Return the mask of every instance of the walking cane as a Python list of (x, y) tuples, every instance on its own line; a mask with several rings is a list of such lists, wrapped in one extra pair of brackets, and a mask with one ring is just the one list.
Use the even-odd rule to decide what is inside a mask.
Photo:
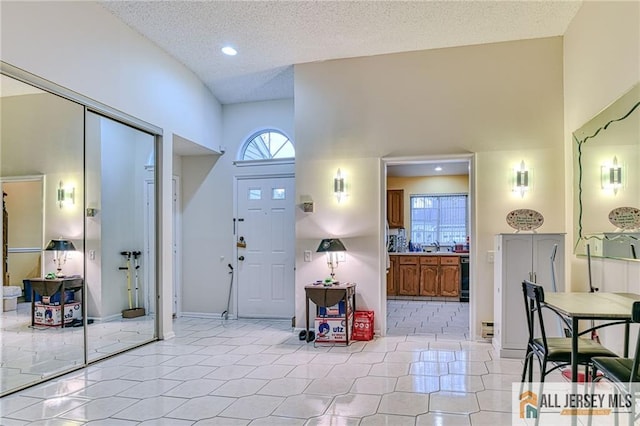
[(126, 258), (126, 267), (119, 267), (119, 270), (126, 270), (127, 284), (128, 297), (129, 305), (129, 309), (133, 308), (132, 296), (131, 291), (131, 277), (130, 273), (131, 263), (131, 257), (132, 253), (128, 251), (123, 251), (119, 253)]

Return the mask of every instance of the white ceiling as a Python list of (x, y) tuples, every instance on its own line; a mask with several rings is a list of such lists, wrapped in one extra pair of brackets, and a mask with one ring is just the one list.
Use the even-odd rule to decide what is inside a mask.
[[(530, 1), (518, 0), (504, 1), (470, 0), (454, 1), (204, 1), (99, 1), (101, 5), (134, 29), (155, 43), (198, 75), (222, 104), (289, 98), (293, 97), (293, 64), (412, 51), (563, 35), (581, 5), (582, 1)], [(234, 57), (225, 56), (219, 51), (224, 44), (232, 44), (240, 52)]]

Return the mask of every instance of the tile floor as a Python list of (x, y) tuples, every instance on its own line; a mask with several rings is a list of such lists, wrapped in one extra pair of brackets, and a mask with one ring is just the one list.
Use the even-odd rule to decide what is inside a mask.
[[(45, 377), (61, 373), (84, 363), (84, 329), (80, 327), (67, 327), (63, 329), (59, 327), (31, 326), (31, 303), (18, 303), (16, 310), (0, 313), (0, 329), (2, 340), (0, 347), (0, 392), (36, 383)], [(105, 322), (95, 322), (87, 327), (87, 347), (89, 360), (93, 361), (122, 350), (136, 346), (144, 342), (152, 340), (154, 335), (155, 318), (152, 314), (136, 318), (124, 319), (120, 318)]]
[(511, 383), (519, 380), (522, 364), (520, 360), (498, 359), (490, 343), (467, 341), (468, 304), (436, 302), (389, 301), (389, 335), (366, 342), (354, 342), (349, 346), (315, 346), (301, 341), (288, 322), (252, 320), (222, 320), (181, 318), (174, 321), (177, 338), (156, 342), (98, 363), (79, 371), (0, 399), (0, 423), (7, 426), (18, 425), (251, 425), (419, 425), (505, 425), (511, 423)]

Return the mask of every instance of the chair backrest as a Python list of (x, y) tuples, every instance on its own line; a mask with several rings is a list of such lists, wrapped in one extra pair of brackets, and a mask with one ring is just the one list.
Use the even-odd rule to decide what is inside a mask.
[[(639, 375), (638, 374), (640, 366), (640, 329), (639, 329), (637, 338), (635, 351), (633, 355), (633, 363), (631, 373), (631, 382), (635, 382), (634, 378)], [(634, 301), (632, 308), (632, 322), (636, 323), (640, 323), (640, 301)]]
[[(548, 351), (547, 340), (542, 311), (542, 306), (544, 302), (544, 288), (532, 282), (526, 280), (522, 282), (523, 292), (529, 337), (528, 343), (531, 344), (535, 338), (541, 338), (545, 351)], [(540, 332), (538, 337), (535, 332)]]

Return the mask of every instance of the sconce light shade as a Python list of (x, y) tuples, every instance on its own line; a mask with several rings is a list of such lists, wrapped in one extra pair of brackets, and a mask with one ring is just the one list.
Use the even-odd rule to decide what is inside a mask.
[(65, 188), (62, 181), (60, 181), (59, 186), (57, 190), (57, 201), (61, 210), (66, 202), (68, 201), (72, 204), (76, 203), (75, 202), (75, 187)]
[(59, 239), (52, 239), (45, 248), (46, 251), (54, 251), (54, 258), (53, 260), (57, 267), (56, 277), (65, 277), (62, 273), (62, 266), (66, 261), (66, 251), (75, 251), (76, 249), (74, 245), (71, 241), (67, 240)]
[(329, 267), (330, 271), (331, 280), (333, 281), (335, 278), (334, 268), (335, 270), (338, 266), (339, 263), (337, 255), (336, 257), (337, 252), (342, 252), (346, 251), (344, 244), (338, 239), (323, 239), (318, 247), (317, 252), (326, 252), (327, 256), (327, 266)]
[(345, 184), (345, 179), (340, 169), (338, 169), (336, 175), (334, 179), (334, 193), (339, 203), (346, 195)]
[(601, 179), (602, 185), (602, 189), (612, 189), (615, 196), (618, 191), (622, 186), (622, 177), (623, 179), (622, 170), (622, 165), (618, 164), (617, 156), (614, 156), (612, 163), (609, 165), (602, 165), (602, 175)]
[(524, 197), (525, 192), (529, 190), (529, 170), (526, 168), (524, 160), (520, 162), (519, 168), (514, 169), (513, 188), (513, 192), (519, 192), (521, 197)]

